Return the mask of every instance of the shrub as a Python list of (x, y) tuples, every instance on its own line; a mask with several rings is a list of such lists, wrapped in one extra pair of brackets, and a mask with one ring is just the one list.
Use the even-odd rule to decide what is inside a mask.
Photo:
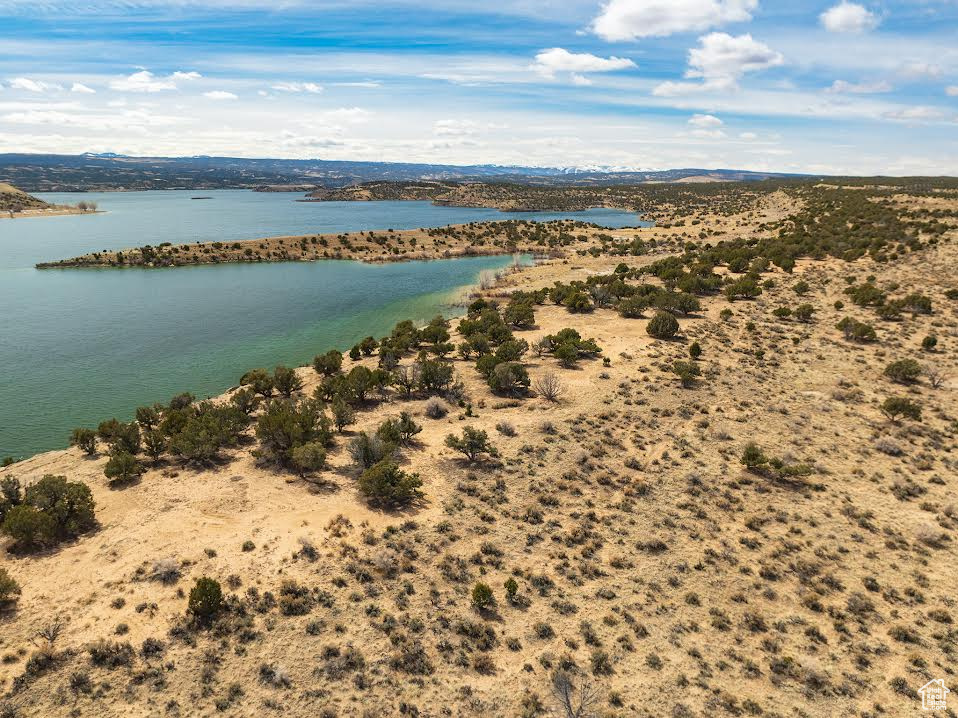
[(56, 531), (55, 522), (50, 516), (29, 505), (21, 504), (10, 509), (6, 513), (2, 527), (2, 531), (13, 539), (16, 545), (21, 549), (30, 550), (42, 546), (54, 544)]
[(312, 441), (317, 441), (324, 446), (328, 445), (332, 439), (331, 423), (319, 404), (313, 400), (304, 400), (297, 402), (286, 399), (270, 401), (258, 420), (256, 428), (256, 436), (260, 443), (258, 455), (269, 461), (284, 464), (290, 462), (292, 449)]
[(507, 323), (518, 328), (527, 328), (533, 326), (534, 322), (534, 310), (531, 300), (511, 300), (503, 312), (503, 320)]
[(198, 464), (208, 464), (217, 460), (221, 449), (236, 443), (241, 432), (250, 423), (247, 415), (233, 405), (217, 405), (208, 400), (184, 412), (180, 418), (178, 426), (165, 427), (169, 434), (169, 448), (172, 453), (186, 461)]
[(386, 441), (378, 434), (370, 434), (366, 432), (361, 432), (350, 443), (348, 449), (353, 461), (363, 469), (367, 469), (386, 459), (391, 458), (395, 455), (397, 448), (396, 444)]
[(367, 469), (361, 474), (358, 484), (360, 493), (369, 500), (371, 504), (392, 507), (405, 505), (422, 496), (420, 489), (422, 481), (417, 473), (405, 473), (393, 462), (384, 460)]
[(557, 402), (563, 391), (563, 388), (560, 380), (554, 372), (546, 372), (535, 380), (534, 387), (536, 392), (545, 399), (551, 402)]
[(920, 405), (907, 398), (899, 397), (889, 397), (882, 403), (881, 408), (882, 413), (890, 420), (897, 423), (899, 417), (904, 417), (916, 421), (921, 421), (921, 409)]
[(95, 524), (95, 504), (89, 487), (81, 482), (71, 482), (62, 476), (47, 475), (27, 488), (24, 495), (24, 503), (52, 518), (56, 540), (62, 540), (74, 537), (93, 528)]
[(268, 398), (272, 395), (274, 388), (273, 379), (265, 369), (252, 369), (241, 377), (240, 382), (240, 386), (249, 386), (255, 393), (260, 395), (264, 398)]
[(116, 485), (132, 481), (143, 473), (143, 468), (140, 463), (133, 455), (123, 451), (119, 451), (112, 454), (104, 469), (104, 475), (108, 478), (111, 485)]
[(569, 342), (560, 345), (553, 350), (553, 354), (563, 367), (567, 368), (571, 368), (575, 366), (579, 356), (579, 353), (574, 344)]
[(313, 441), (294, 447), (291, 451), (291, 464), (303, 477), (309, 473), (321, 470), (325, 467), (327, 457), (327, 453), (322, 443)]
[(483, 430), (479, 430), (472, 427), (463, 427), (461, 438), (451, 434), (445, 438), (445, 445), (450, 448), (463, 454), (470, 463), (476, 461), (482, 453), (486, 453), (492, 456), (497, 456), (497, 451), (489, 441), (487, 433)]
[(753, 442), (749, 442), (744, 449), (741, 461), (748, 469), (755, 469), (769, 463), (767, 458), (759, 446)]
[(449, 411), (446, 403), (438, 399), (432, 399), (425, 405), (425, 412), (426, 416), (432, 419), (439, 419), (445, 417)]
[(97, 666), (109, 669), (113, 669), (131, 665), (135, 652), (131, 644), (127, 642), (121, 643), (101, 639), (87, 647), (92, 663)]
[(797, 320), (807, 323), (811, 320), (815, 310), (811, 304), (803, 303), (798, 306), (794, 311), (794, 315)]
[(137, 454), (140, 449), (140, 433), (138, 424), (134, 421), (127, 424), (111, 419), (100, 424), (97, 431), (98, 436), (110, 446), (112, 451), (124, 451), (131, 454)]
[(330, 376), (337, 373), (341, 370), (343, 358), (342, 353), (337, 350), (330, 350), (324, 354), (315, 356), (313, 362), (313, 367), (316, 372), (325, 376)]
[(483, 611), (492, 605), (494, 598), (492, 589), (486, 584), (482, 582), (478, 582), (474, 585), (471, 596), (473, 607), (480, 611)]
[(504, 582), (504, 586), (507, 598), (510, 603), (516, 603), (518, 596), (518, 583), (511, 577)]
[(618, 305), (618, 312), (625, 318), (641, 318), (645, 309), (649, 306), (649, 299), (644, 296), (634, 295), (622, 299)]
[(647, 333), (654, 338), (659, 339), (668, 339), (674, 337), (680, 328), (677, 320), (671, 313), (658, 311), (647, 324), (646, 329)]
[(236, 391), (231, 398), (232, 405), (240, 411), (247, 415), (255, 411), (259, 403), (259, 399), (255, 391), (249, 387), (245, 387)]
[(488, 377), (488, 384), (493, 391), (517, 396), (525, 393), (530, 386), (530, 379), (527, 371), (521, 363), (512, 361), (497, 364)]
[(921, 365), (916, 361), (912, 359), (903, 359), (891, 363), (884, 369), (884, 374), (895, 382), (908, 384), (916, 381), (922, 372)]
[(861, 322), (850, 317), (845, 317), (835, 326), (839, 329), (842, 330), (846, 339), (850, 339), (859, 342), (869, 342), (876, 341), (876, 334), (874, 329), (871, 325)]
[(352, 406), (338, 396), (331, 402), (332, 420), (338, 431), (342, 432), (346, 426), (354, 424), (356, 419), (356, 413)]
[(933, 335), (929, 335), (924, 337), (921, 345), (923, 350), (930, 352), (935, 350), (938, 343), (937, 337)]
[(810, 291), (810, 286), (805, 280), (801, 280), (794, 285), (793, 289), (798, 296), (803, 296)]
[(689, 355), (692, 360), (697, 360), (701, 357), (702, 351), (700, 344), (696, 341), (691, 344), (689, 348)]
[(96, 431), (88, 428), (76, 428), (71, 432), (70, 444), (83, 450), (88, 455), (94, 455), (96, 451), (96, 444), (97, 436)]
[(274, 370), (272, 384), (279, 393), (288, 398), (292, 396), (293, 393), (302, 389), (303, 383), (296, 373), (294, 369), (283, 366), (277, 366)]
[(698, 365), (691, 361), (675, 361), (672, 366), (672, 371), (679, 377), (683, 387), (689, 387), (693, 385), (697, 377), (701, 375), (701, 371)]
[(209, 621), (223, 609), (223, 596), (221, 586), (216, 580), (206, 577), (200, 577), (195, 583), (189, 594), (187, 611), (199, 621)]
[(21, 592), (20, 586), (7, 571), (8, 570), (0, 566), (0, 605), (6, 604), (14, 600)]

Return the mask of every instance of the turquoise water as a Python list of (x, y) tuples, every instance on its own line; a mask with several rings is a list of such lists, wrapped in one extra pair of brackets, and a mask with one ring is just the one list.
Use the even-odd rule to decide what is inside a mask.
[[(152, 192), (43, 196), (52, 202), (71, 203), (84, 199), (97, 201), (104, 214), (0, 221), (0, 362), (4, 375), (0, 385), (0, 456), (20, 457), (65, 445), (71, 428), (115, 416), (128, 419), (136, 406), (164, 400), (183, 390), (201, 397), (223, 392), (249, 367), (304, 364), (329, 347), (347, 348), (367, 334), (382, 335), (399, 319), (426, 320), (438, 313), (456, 314), (454, 303), (483, 270), (507, 265), (509, 256), (373, 265), (345, 261), (184, 267), (171, 269), (126, 269), (34, 270), (33, 263), (95, 251), (157, 243), (243, 239), (272, 235), (434, 226), (510, 216), (493, 210), (435, 207), (427, 203), (295, 203), (296, 195), (214, 190), (200, 193)], [(637, 224), (636, 215), (606, 210), (569, 215), (609, 226)], [(215, 198), (191, 202), (191, 193)], [(546, 219), (522, 212), (522, 219)]]

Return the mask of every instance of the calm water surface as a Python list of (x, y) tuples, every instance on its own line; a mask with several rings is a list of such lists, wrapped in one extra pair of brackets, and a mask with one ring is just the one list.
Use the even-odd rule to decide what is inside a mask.
[[(510, 257), (488, 257), (376, 265), (344, 261), (184, 267), (168, 269), (94, 269), (34, 270), (34, 263), (101, 250), (150, 244), (243, 239), (274, 235), (425, 227), (484, 220), (513, 218), (545, 220), (571, 216), (611, 227), (639, 225), (636, 215), (607, 209), (568, 214), (500, 212), (486, 209), (438, 207), (422, 202), (320, 203), (295, 202), (300, 195), (229, 191), (45, 194), (42, 198), (59, 203), (95, 200), (104, 214), (0, 221), (0, 388), (0, 456), (20, 457), (65, 445), (71, 428), (111, 417), (129, 418), (135, 406), (164, 400), (187, 389), (200, 397), (222, 393), (249, 367), (302, 364), (329, 347), (347, 348), (364, 335), (383, 335), (400, 319), (426, 320), (438, 313), (457, 314), (456, 302), (481, 271), (507, 265)], [(189, 200), (200, 193), (211, 200)]]

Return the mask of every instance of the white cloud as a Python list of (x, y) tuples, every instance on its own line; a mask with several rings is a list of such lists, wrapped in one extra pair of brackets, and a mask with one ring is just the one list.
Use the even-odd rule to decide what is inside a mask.
[(609, 0), (590, 26), (595, 33), (607, 41), (623, 41), (646, 37), (665, 36), (681, 32), (698, 32), (729, 23), (749, 21), (752, 13), (758, 6), (758, 0)]
[(10, 81), (9, 85), (11, 89), (15, 89), (38, 93), (43, 93), (52, 90), (57, 90), (62, 89), (59, 85), (47, 83), (23, 77), (19, 77)]
[(894, 89), (887, 81), (880, 81), (869, 83), (852, 83), (842, 80), (837, 80), (824, 91), (833, 94), (873, 94), (890, 92)]
[(937, 64), (925, 62), (910, 62), (902, 65), (898, 71), (905, 77), (918, 79), (927, 78), (934, 79), (939, 77), (943, 74), (943, 70), (941, 66)]
[(880, 23), (880, 18), (861, 5), (843, 0), (843, 1), (824, 12), (820, 16), (820, 21), (823, 27), (830, 32), (843, 33), (862, 33), (875, 28)]
[(764, 44), (755, 40), (748, 34), (733, 37), (725, 33), (713, 33), (699, 38), (700, 46), (689, 51), (688, 68), (684, 76), (689, 79), (701, 79), (703, 82), (663, 82), (652, 91), (655, 96), (667, 97), (704, 92), (718, 92), (736, 89), (738, 80), (745, 74), (778, 66), (784, 63), (784, 57)]
[(712, 80), (737, 79), (746, 73), (767, 69), (783, 64), (785, 58), (779, 53), (774, 51), (765, 44), (754, 40), (750, 34), (746, 34), (734, 37), (724, 33), (712, 33), (700, 39), (700, 46), (689, 51), (689, 69), (685, 77)]
[(688, 120), (688, 124), (700, 128), (713, 128), (722, 126), (724, 124), (722, 120), (710, 114), (696, 114)]
[(758, 135), (753, 132), (744, 132), (739, 134), (739, 138), (743, 140), (750, 141), (758, 139)]
[(95, 90), (84, 84), (77, 82), (73, 82), (71, 88), (71, 92), (75, 93), (86, 94), (95, 94)]
[(182, 72), (178, 71), (166, 77), (160, 77), (147, 70), (141, 70), (126, 77), (114, 79), (110, 83), (110, 88), (116, 91), (154, 93), (165, 91), (176, 90), (178, 81), (186, 81), (200, 79), (201, 75), (195, 72)]
[(883, 114), (885, 118), (899, 121), (914, 122), (930, 122), (944, 119), (945, 116), (943, 112), (935, 108), (924, 106), (917, 106), (899, 110), (889, 111)]
[(227, 91), (217, 90), (205, 92), (203, 94), (206, 98), (219, 101), (230, 100), (237, 100), (238, 96), (235, 94)]
[(946, 87), (945, 91), (946, 95), (953, 97), (958, 97), (958, 85), (955, 85)]
[(351, 81), (347, 82), (338, 82), (332, 83), (334, 86), (359, 88), (368, 89), (377, 89), (382, 87), (382, 83), (378, 81)]
[(581, 85), (582, 73), (608, 72), (635, 67), (635, 63), (631, 59), (615, 57), (604, 58), (588, 53), (572, 53), (562, 48), (556, 47), (539, 52), (535, 57), (532, 69), (544, 77), (554, 78), (557, 72), (566, 72), (573, 73), (573, 79), (578, 76)]
[(323, 92), (323, 87), (315, 83), (309, 82), (280, 82), (271, 86), (271, 89), (282, 92), (297, 93), (306, 93), (317, 94)]

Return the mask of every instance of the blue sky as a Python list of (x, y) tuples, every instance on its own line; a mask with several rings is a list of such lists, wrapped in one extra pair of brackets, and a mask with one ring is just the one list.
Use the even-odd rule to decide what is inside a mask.
[(0, 152), (113, 152), (160, 155), (212, 154), (241, 156), (633, 168), (720, 167), (821, 173), (958, 174), (958, 0), (855, 2), (840, 0), (773, 2), (769, 0), (516, 0), (504, 4), (461, 0), (361, 2), (317, 0), (115, 0), (0, 0)]

